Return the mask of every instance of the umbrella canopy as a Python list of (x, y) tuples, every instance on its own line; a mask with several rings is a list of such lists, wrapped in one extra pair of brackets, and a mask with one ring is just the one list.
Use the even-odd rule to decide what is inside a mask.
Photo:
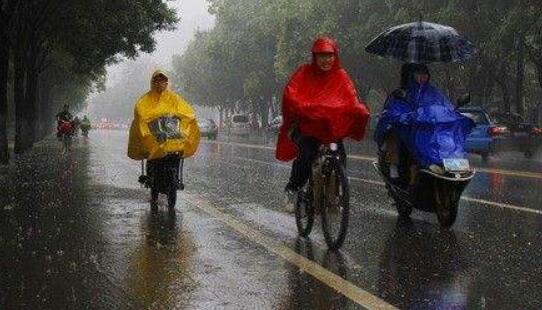
[(472, 57), (476, 51), (474, 45), (464, 37), (460, 36), (454, 28), (438, 24), (425, 22), (418, 22), (405, 24), (393, 27), (382, 33), (370, 42), (366, 49), (367, 52), (378, 55), (398, 59), (405, 62), (425, 64), (439, 62), (447, 63), (464, 60)]

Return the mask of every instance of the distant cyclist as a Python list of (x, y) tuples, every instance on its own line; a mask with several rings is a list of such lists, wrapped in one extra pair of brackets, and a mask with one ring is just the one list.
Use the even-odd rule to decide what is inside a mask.
[(65, 153), (69, 150), (71, 143), (71, 139), (74, 132), (74, 127), (72, 114), (69, 111), (69, 106), (64, 104), (63, 110), (56, 115), (57, 123), (57, 138), (63, 142), (63, 153)]

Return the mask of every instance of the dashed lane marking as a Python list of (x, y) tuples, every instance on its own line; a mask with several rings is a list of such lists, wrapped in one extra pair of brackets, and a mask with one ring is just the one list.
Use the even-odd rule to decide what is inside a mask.
[(221, 211), (216, 207), (212, 206), (208, 202), (194, 196), (186, 199), (184, 194), (182, 199), (210, 215), (235, 231), (240, 235), (256, 243), (265, 248), (269, 252), (279, 256), (284, 260), (297, 267), (359, 305), (367, 309), (398, 309), (382, 299), (362, 289), (351, 282), (344, 279), (316, 263), (297, 253), (282, 243), (252, 228), (243, 222), (234, 218), (234, 217)]
[[(184, 193), (180, 199), (201, 210), (233, 230), (243, 237), (263, 247), (269, 252), (274, 254), (325, 284), (347, 298), (359, 305), (367, 309), (381, 310), (393, 310), (398, 309), (387, 302), (337, 275), (318, 264), (297, 253), (281, 242), (274, 239), (252, 228), (245, 223), (222, 211), (197, 195)], [(99, 148), (117, 162), (131, 170), (136, 168), (121, 160), (114, 154), (97, 144), (92, 142), (91, 144)]]

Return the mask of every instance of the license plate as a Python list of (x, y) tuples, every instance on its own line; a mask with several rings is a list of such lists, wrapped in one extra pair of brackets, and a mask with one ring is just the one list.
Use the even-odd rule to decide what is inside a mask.
[(443, 161), (445, 170), (449, 172), (467, 171), (470, 170), (470, 166), (469, 161), (468, 159), (444, 159)]

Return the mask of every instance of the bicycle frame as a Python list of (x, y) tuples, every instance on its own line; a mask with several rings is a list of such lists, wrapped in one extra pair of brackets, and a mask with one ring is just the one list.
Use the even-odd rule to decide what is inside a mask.
[[(306, 188), (298, 193), (298, 201), (296, 205), (296, 225), (301, 236), (306, 237), (310, 234), (314, 221), (314, 214), (319, 212), (322, 217), (322, 227), (329, 249), (336, 250), (341, 247), (346, 235), (348, 223), (349, 211), (349, 195), (348, 180), (344, 172), (345, 153), (338, 143), (321, 145), (317, 157), (313, 163), (312, 167), (311, 176)], [(329, 202), (328, 198), (337, 197), (340, 195), (340, 200), (336, 201), (340, 219), (338, 234), (335, 237), (330, 228), (336, 225), (329, 226), (330, 215)], [(330, 188), (337, 191), (330, 192)], [(339, 188), (335, 188), (338, 184)]]
[[(329, 168), (332, 161), (336, 160), (341, 162), (344, 155), (345, 154), (341, 154), (339, 146), (337, 143), (332, 143), (328, 144), (324, 144), (320, 146), (320, 149), (317, 157), (313, 164), (312, 171), (314, 196), (317, 198), (321, 198), (319, 190), (322, 190), (322, 183), (323, 179), (329, 172)], [(316, 206), (317, 211), (320, 207), (319, 199), (315, 199), (317, 201)]]

